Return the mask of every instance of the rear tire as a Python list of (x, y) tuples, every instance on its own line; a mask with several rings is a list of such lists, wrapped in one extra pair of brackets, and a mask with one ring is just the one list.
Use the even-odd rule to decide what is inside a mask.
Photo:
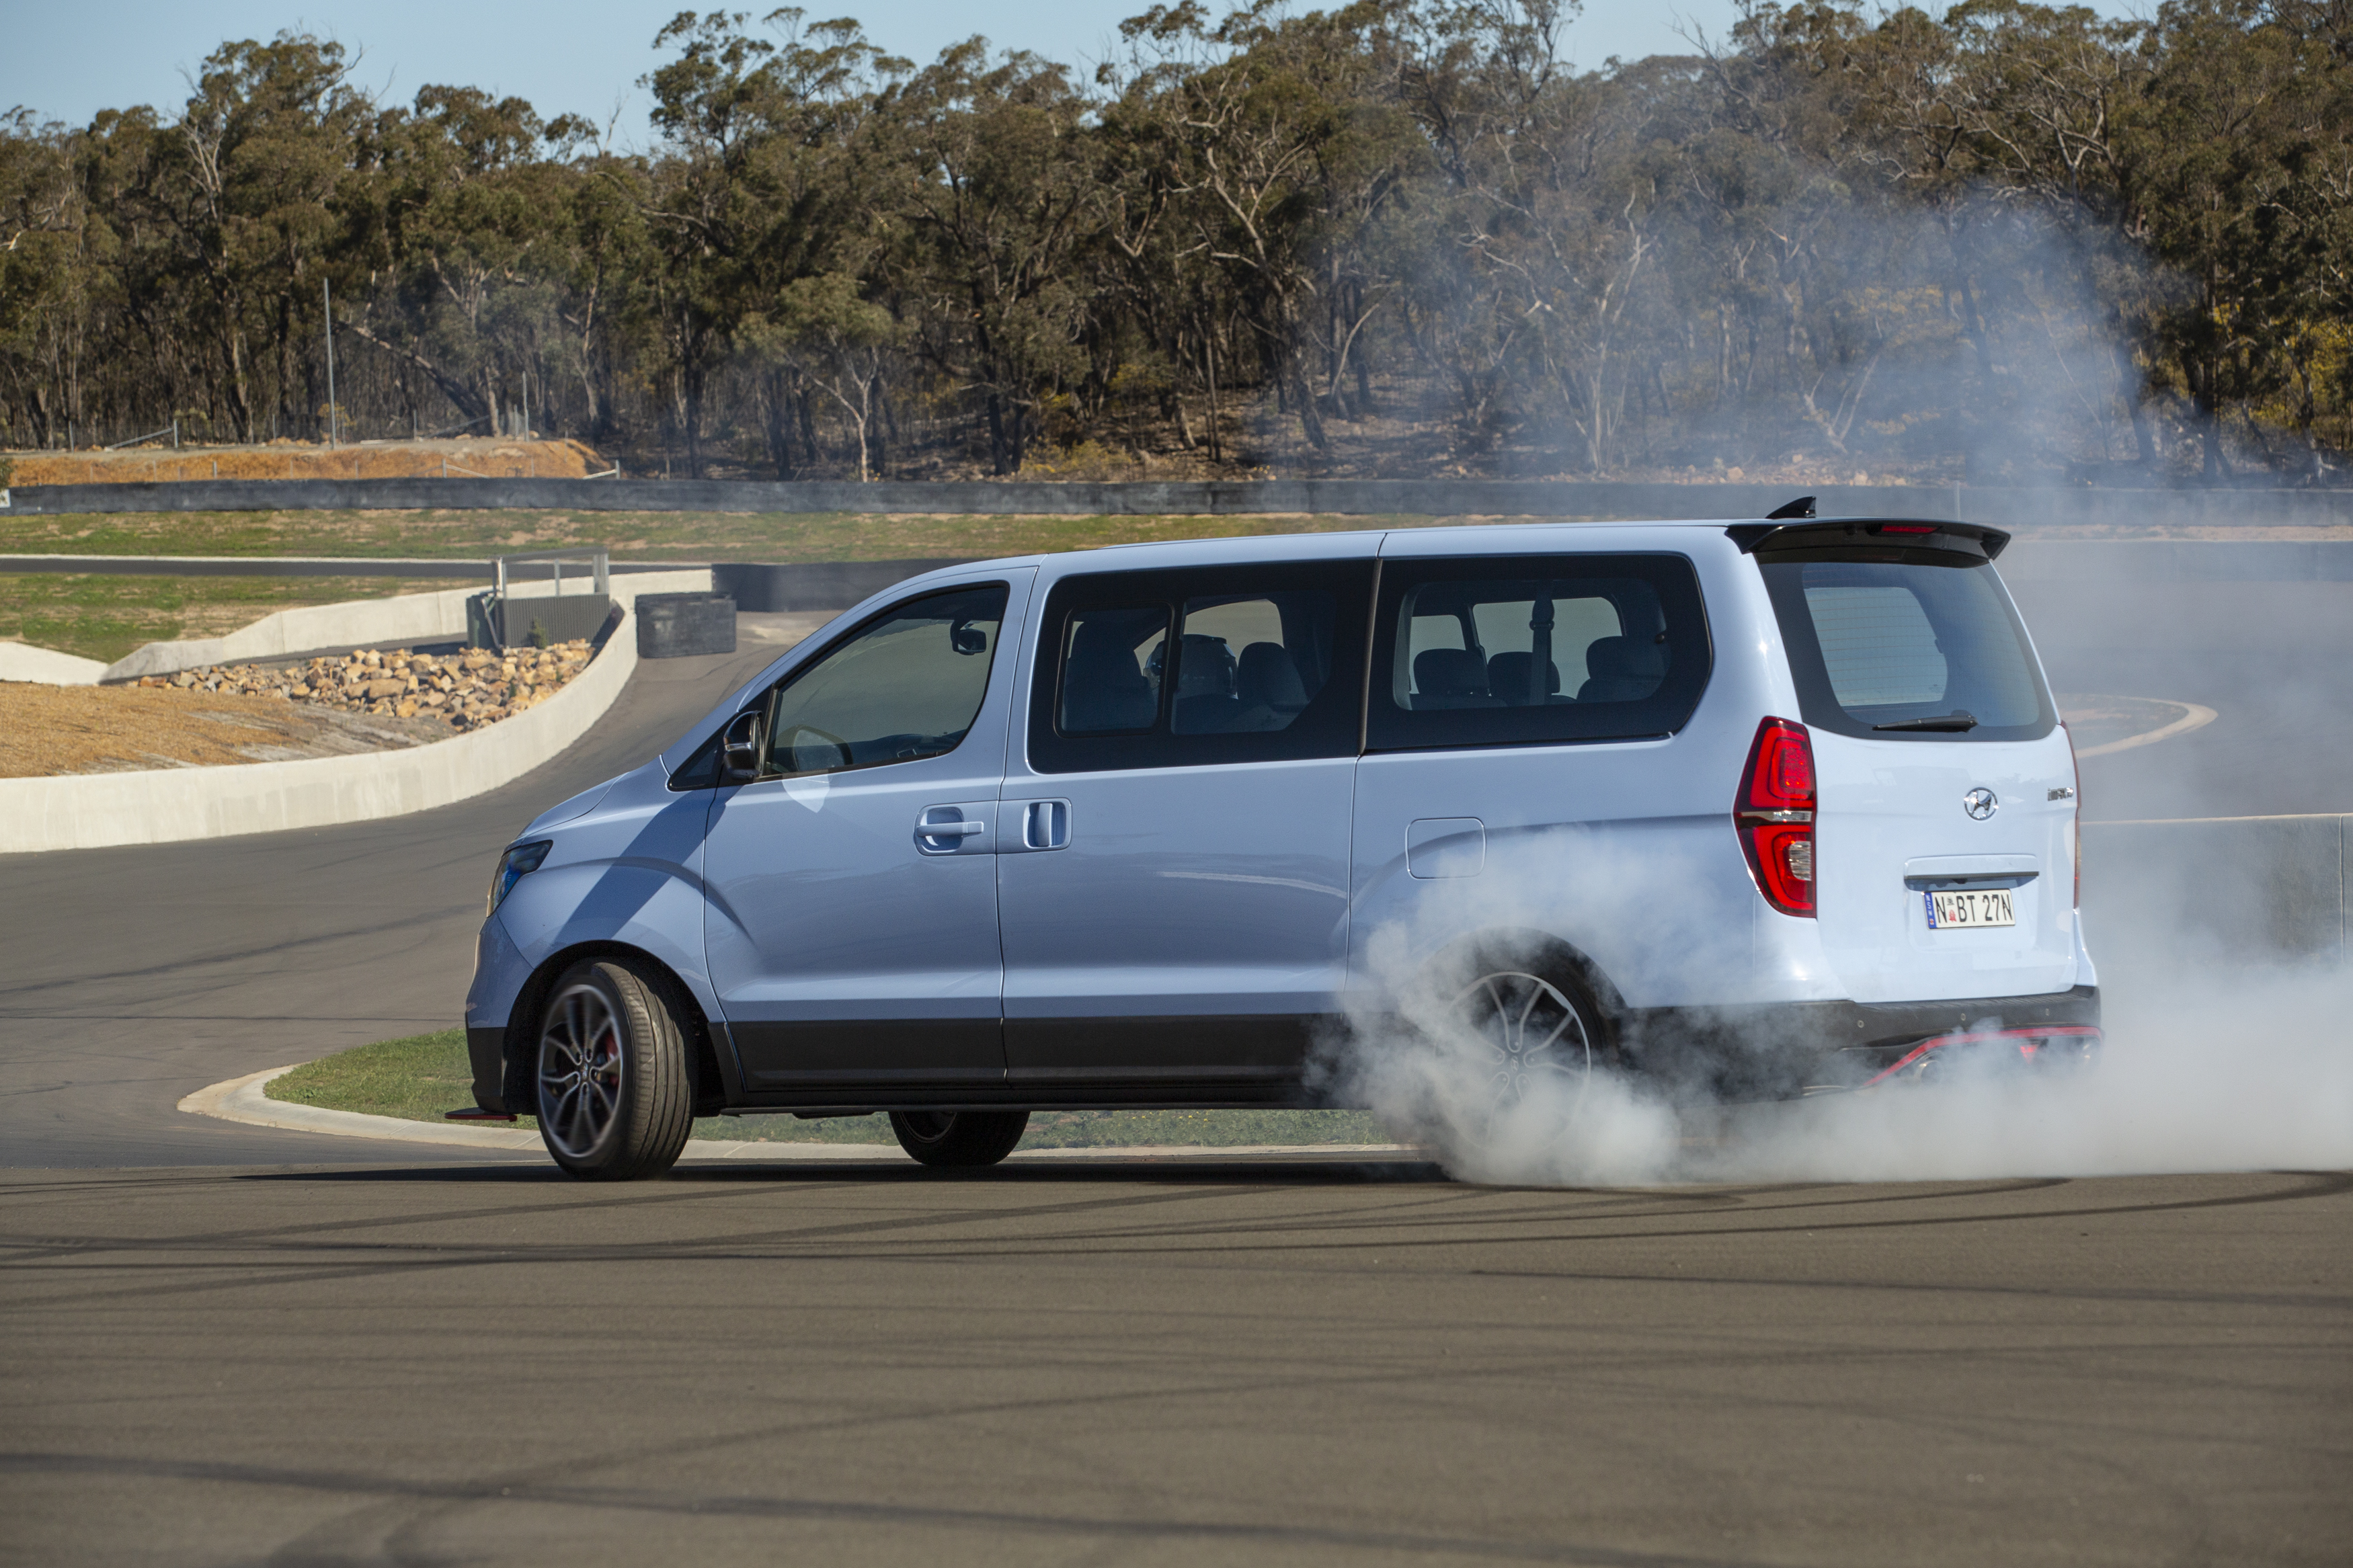
[(1600, 1010), (1579, 978), (1563, 970), (1539, 973), (1531, 966), (1501, 964), (1479, 973), (1451, 999), (1447, 1008), (1470, 1067), (1482, 1078), (1485, 1095), (1499, 1112), (1512, 1109), (1532, 1095), (1580, 1094), (1591, 1071), (1611, 1058)]
[(561, 976), (543, 1010), (534, 1068), (536, 1112), (543, 1144), (565, 1171), (585, 1180), (626, 1181), (658, 1175), (674, 1164), (691, 1133), (694, 1087), (684, 1031), (656, 973), (626, 958), (604, 958), (577, 964)]
[(999, 1163), (1014, 1150), (1026, 1128), (1029, 1111), (891, 1111), (892, 1130), (904, 1151), (916, 1161), (936, 1167), (981, 1167)]

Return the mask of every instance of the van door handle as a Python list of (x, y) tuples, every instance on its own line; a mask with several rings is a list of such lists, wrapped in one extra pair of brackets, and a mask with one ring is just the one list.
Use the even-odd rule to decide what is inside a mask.
[(918, 850), (931, 854), (944, 854), (951, 852), (965, 840), (987, 832), (987, 821), (965, 817), (960, 808), (950, 806), (927, 807), (920, 814), (914, 829)]
[(1023, 848), (1032, 850), (1057, 849), (1068, 846), (1071, 830), (1071, 807), (1068, 799), (1052, 799), (1029, 802), (1023, 810), (1021, 840)]

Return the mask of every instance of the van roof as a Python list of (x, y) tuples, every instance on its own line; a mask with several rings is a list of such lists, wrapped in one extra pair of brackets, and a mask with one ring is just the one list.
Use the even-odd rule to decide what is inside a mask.
[(1157, 557), (1168, 557), (1174, 565), (1213, 551), (1220, 557), (1240, 563), (1276, 557), (1296, 558), (1303, 541), (1321, 547), (1314, 552), (1336, 557), (1377, 553), (1383, 541), (1392, 535), (1417, 537), (1448, 531), (1476, 532), (1491, 536), (1470, 548), (1497, 551), (1498, 543), (1491, 535), (1504, 531), (1536, 532), (1588, 529), (1702, 531), (1721, 533), (1739, 524), (1758, 525), (1756, 518), (1629, 520), (1571, 519), (1478, 521), (1436, 524), (1422, 527), (1215, 535), (1186, 539), (1133, 542), (1064, 552), (1044, 552), (971, 562), (948, 570), (962, 572), (979, 567), (1006, 567), (1067, 563), (1075, 557), (1115, 559), (1119, 568), (1143, 568)]

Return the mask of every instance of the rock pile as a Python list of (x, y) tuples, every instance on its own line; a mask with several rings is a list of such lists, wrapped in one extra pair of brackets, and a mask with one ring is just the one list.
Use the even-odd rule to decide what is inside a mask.
[(370, 650), (341, 657), (319, 658), (290, 666), (253, 665), (203, 667), (172, 675), (142, 678), (138, 686), (290, 700), (350, 711), (402, 718), (438, 717), (460, 732), (480, 727), (535, 706), (587, 667), (592, 653), (586, 641), (577, 640), (542, 649), (522, 647), (497, 653), (474, 648), (446, 657), (396, 650)]

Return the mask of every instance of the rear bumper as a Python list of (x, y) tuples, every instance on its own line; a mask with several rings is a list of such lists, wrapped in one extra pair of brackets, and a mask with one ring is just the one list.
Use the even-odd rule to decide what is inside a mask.
[(2102, 1021), (2098, 988), (2088, 984), (2056, 994), (1886, 1004), (1831, 1001), (1735, 1007), (1646, 1009), (1630, 1012), (1621, 1022), (1621, 1042), (1636, 1066), (1652, 1077), (1727, 1099), (1770, 1099), (1863, 1086), (1899, 1062), (1925, 1040), (1957, 1033), (2098, 1028)]

